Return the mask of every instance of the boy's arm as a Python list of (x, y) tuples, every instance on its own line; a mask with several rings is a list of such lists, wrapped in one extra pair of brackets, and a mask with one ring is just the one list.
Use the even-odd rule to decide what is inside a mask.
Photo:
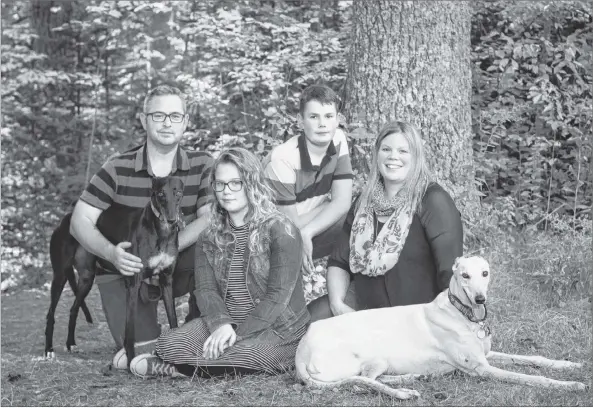
[(301, 231), (303, 235), (311, 239), (326, 230), (338, 221), (342, 216), (348, 212), (352, 202), (352, 197), (353, 173), (351, 164), (346, 136), (341, 129), (336, 130), (335, 144), (339, 155), (337, 164), (334, 171), (331, 192), (331, 201), (323, 203), (321, 211), (318, 214), (305, 224)]
[(326, 230), (338, 221), (342, 216), (348, 212), (352, 201), (352, 179), (339, 179), (332, 182), (331, 193), (331, 201), (325, 203), (320, 207), (320, 211), (305, 225), (301, 229), (301, 234), (305, 237), (311, 239)]
[(324, 202), (324, 203), (315, 208), (309, 212), (304, 214), (298, 214), (295, 205), (284, 206), (282, 205), (277, 205), (278, 210), (287, 215), (296, 226), (300, 229), (304, 227), (316, 217), (319, 216), (318, 215), (329, 202)]

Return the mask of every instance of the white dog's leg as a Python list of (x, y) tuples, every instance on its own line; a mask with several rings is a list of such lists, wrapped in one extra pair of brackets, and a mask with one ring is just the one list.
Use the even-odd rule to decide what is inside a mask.
[(491, 362), (503, 364), (532, 365), (553, 369), (568, 369), (581, 368), (582, 364), (568, 361), (548, 359), (540, 356), (534, 356), (514, 355), (491, 351), (486, 357)]
[(376, 378), (377, 380), (385, 384), (394, 385), (400, 385), (409, 384), (421, 378), (425, 378), (426, 376), (422, 374), (406, 374), (402, 375), (382, 375)]
[(494, 379), (506, 381), (513, 383), (535, 386), (541, 386), (547, 388), (554, 388), (568, 390), (585, 390), (586, 388), (585, 384), (579, 382), (554, 380), (546, 377), (530, 375), (503, 370), (486, 364), (476, 368), (476, 372), (481, 376)]
[(376, 380), (366, 377), (359, 376), (356, 376), (340, 381), (340, 384), (351, 383), (360, 385), (364, 385), (368, 386), (368, 387), (397, 399), (404, 400), (420, 396), (419, 392), (415, 390), (403, 388), (397, 388), (399, 389), (392, 388)]
[(363, 362), (360, 368), (360, 376), (367, 377), (372, 378), (370, 379), (375, 379), (386, 371), (389, 367), (388, 363), (385, 359), (379, 358), (375, 358), (375, 359)]

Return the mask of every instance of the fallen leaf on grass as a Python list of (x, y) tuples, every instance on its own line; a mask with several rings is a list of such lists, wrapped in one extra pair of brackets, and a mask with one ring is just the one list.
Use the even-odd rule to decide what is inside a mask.
[(9, 382), (13, 382), (18, 380), (22, 378), (22, 375), (20, 374), (15, 374), (9, 373), (7, 377)]
[(111, 363), (110, 363), (106, 365), (101, 369), (101, 373), (104, 375), (102, 376), (112, 376), (114, 375), (114, 371), (113, 367)]
[(533, 349), (538, 350), (542, 348), (542, 346), (537, 343), (534, 339), (528, 337), (526, 338), (520, 338), (518, 342), (522, 345), (529, 348)]
[(118, 383), (114, 382), (106, 382), (104, 383), (98, 383), (90, 384), (89, 386), (92, 388), (108, 388), (113, 387)]
[(78, 398), (79, 399), (83, 398), (88, 399), (88, 394), (85, 392), (81, 392), (83, 391), (79, 392), (78, 392), (73, 395), (74, 398)]
[(448, 398), (447, 394), (443, 392), (438, 392), (433, 395), (435, 399), (440, 400), (444, 400)]

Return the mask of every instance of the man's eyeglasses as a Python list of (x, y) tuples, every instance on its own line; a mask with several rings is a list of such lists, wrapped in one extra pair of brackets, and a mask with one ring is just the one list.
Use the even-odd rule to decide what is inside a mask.
[(153, 121), (156, 122), (164, 122), (166, 119), (168, 117), (172, 123), (180, 123), (184, 120), (185, 116), (185, 114), (175, 112), (168, 114), (161, 112), (153, 112), (151, 113), (147, 113), (146, 116), (151, 116)]
[(223, 192), (226, 186), (228, 186), (230, 191), (236, 192), (241, 190), (243, 185), (243, 181), (238, 179), (234, 179), (227, 182), (217, 181), (212, 182), (212, 187), (215, 192)]

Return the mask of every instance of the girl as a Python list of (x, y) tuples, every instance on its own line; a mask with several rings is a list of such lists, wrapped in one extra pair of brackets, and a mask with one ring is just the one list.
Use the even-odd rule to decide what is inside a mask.
[(142, 377), (170, 374), (213, 376), (228, 373), (247, 373), (258, 372), (277, 373), (292, 368), (298, 342), (305, 332), (310, 318), (306, 306), (302, 284), (302, 244), (299, 231), (289, 219), (277, 210), (272, 200), (272, 191), (263, 178), (263, 169), (256, 156), (243, 148), (232, 148), (221, 153), (214, 163), (210, 181), (215, 196), (210, 224), (197, 241), (195, 262), (196, 298), (201, 317), (161, 335), (157, 342), (155, 353), (139, 355), (131, 361), (130, 370), (135, 374)]

